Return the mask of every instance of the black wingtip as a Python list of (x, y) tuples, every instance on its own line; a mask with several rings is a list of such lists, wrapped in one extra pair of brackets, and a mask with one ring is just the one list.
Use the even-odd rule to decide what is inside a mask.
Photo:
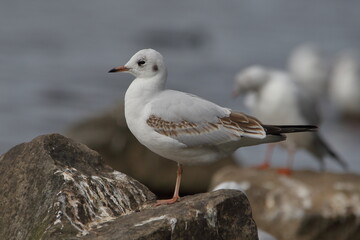
[(309, 125), (265, 125), (263, 126), (266, 130), (267, 134), (276, 134), (287, 133), (306, 132), (316, 132), (318, 131), (318, 127), (317, 126)]

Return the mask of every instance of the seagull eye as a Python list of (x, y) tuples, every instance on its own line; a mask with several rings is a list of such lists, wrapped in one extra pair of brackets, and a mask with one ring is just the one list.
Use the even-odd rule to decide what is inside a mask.
[(138, 66), (141, 66), (145, 64), (145, 61), (144, 60), (140, 60), (137, 62)]

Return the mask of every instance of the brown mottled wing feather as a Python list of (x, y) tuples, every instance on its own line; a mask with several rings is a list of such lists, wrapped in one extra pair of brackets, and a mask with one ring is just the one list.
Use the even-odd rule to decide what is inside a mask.
[(217, 118), (217, 122), (190, 122), (185, 120), (177, 122), (165, 120), (155, 115), (151, 115), (147, 120), (147, 124), (160, 134), (173, 138), (189, 146), (192, 146), (206, 144), (211, 144), (216, 145), (239, 140), (244, 137), (263, 139), (266, 135), (265, 131), (260, 122), (256, 119), (242, 113), (233, 112), (226, 116)]
[(178, 122), (171, 121), (167, 121), (161, 118), (154, 115), (151, 115), (147, 120), (147, 124), (151, 127), (157, 132), (163, 135), (173, 137), (180, 136), (178, 135), (184, 134), (195, 135), (205, 133), (219, 128), (216, 124), (210, 123), (204, 126), (200, 124), (193, 123), (185, 120)]
[(235, 129), (242, 129), (243, 132), (248, 134), (249, 135), (254, 135), (251, 137), (259, 136), (255, 138), (264, 138), (266, 134), (264, 129), (260, 121), (254, 117), (245, 114), (240, 112), (231, 112), (231, 114), (226, 118), (230, 120), (229, 124), (226, 125), (226, 127), (230, 125), (235, 127)]

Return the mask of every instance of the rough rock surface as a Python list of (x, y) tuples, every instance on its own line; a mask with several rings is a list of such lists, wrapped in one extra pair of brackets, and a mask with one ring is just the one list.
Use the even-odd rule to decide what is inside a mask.
[(253, 169), (243, 168), (231, 168), (225, 167), (213, 176), (212, 189), (220, 184), (245, 191), (253, 208), (253, 215), (258, 227), (270, 233), (280, 240), (325, 240), (329, 239), (336, 240), (349, 240), (360, 239), (360, 176), (352, 174), (323, 173), (307, 171), (297, 171), (290, 177), (279, 175), (274, 170), (261, 171)]
[(144, 203), (155, 199), (155, 195), (144, 186), (135, 180), (102, 164), (100, 155), (83, 145), (57, 134), (39, 136), (28, 143), (18, 145), (0, 157), (0, 239), (60, 239), (77, 236), (85, 235), (100, 223), (108, 221), (118, 216), (125, 215), (137, 210), (142, 207)]
[[(177, 165), (173, 162), (163, 158), (152, 152), (138, 142), (127, 127), (125, 120), (123, 105), (119, 103), (116, 107), (101, 115), (83, 121), (73, 126), (67, 131), (66, 136), (85, 144), (90, 148), (100, 153), (107, 164), (119, 171), (123, 172), (145, 184), (151, 191), (159, 195), (171, 197), (173, 193), (175, 182)], [(234, 161), (230, 156), (229, 158), (206, 165), (184, 166), (184, 173), (181, 186), (181, 193), (186, 194), (190, 194), (204, 192), (208, 189), (212, 175), (219, 169), (227, 165), (236, 166)]]
[(257, 239), (257, 229), (254, 221), (249, 203), (244, 193), (233, 190), (225, 190), (185, 197), (179, 202), (169, 206), (153, 207), (155, 196), (145, 186), (122, 173), (118, 172), (103, 164), (100, 155), (83, 145), (58, 134), (39, 136), (30, 142), (16, 146), (0, 157), (0, 239), (137, 239), (231, 239), (252, 240)]
[(111, 239), (134, 240), (142, 239), (153, 240), (182, 239), (199, 239), (216, 240), (220, 239), (237, 240), (243, 240), (247, 239), (252, 240), (258, 239), (256, 225), (252, 218), (250, 205), (244, 193), (234, 190), (220, 190), (213, 192), (194, 195), (182, 198), (181, 201), (169, 206), (161, 206), (118, 218), (112, 222), (88, 235), (83, 239), (113, 240)]

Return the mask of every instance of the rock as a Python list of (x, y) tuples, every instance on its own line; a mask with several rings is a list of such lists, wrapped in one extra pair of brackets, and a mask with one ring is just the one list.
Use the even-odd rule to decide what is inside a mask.
[(213, 192), (184, 197), (178, 202), (172, 205), (158, 207), (150, 209), (146, 209), (136, 213), (118, 218), (100, 229), (94, 231), (83, 239), (90, 240), (94, 239), (103, 240), (113, 240), (117, 239), (128, 240), (136, 240), (140, 239), (153, 240), (182, 239), (200, 239), (215, 240), (220, 239), (239, 240), (243, 240), (247, 239), (252, 240), (258, 239), (256, 225), (251, 216), (251, 209), (248, 201), (246, 197), (242, 192), (233, 190), (221, 190)]
[[(167, 160), (152, 152), (138, 142), (137, 140), (128, 129), (125, 121), (123, 105), (119, 103), (116, 107), (101, 115), (83, 121), (73, 126), (67, 131), (66, 136), (85, 144), (90, 148), (100, 153), (106, 163), (115, 169), (124, 173), (140, 181), (152, 190), (156, 195), (166, 197), (171, 197), (173, 193), (175, 183), (177, 166), (175, 162)], [(192, 194), (206, 191), (208, 189), (212, 175), (220, 168), (229, 165), (236, 166), (234, 161), (231, 157), (208, 165), (184, 166), (184, 171), (180, 193), (185, 194)]]
[(85, 235), (100, 223), (106, 222), (119, 216), (125, 215), (143, 208), (145, 203), (155, 199), (155, 195), (148, 190), (145, 186), (133, 179), (104, 165), (100, 155), (83, 145), (57, 134), (39, 136), (28, 143), (18, 145), (0, 157), (0, 239), (61, 239)]
[(211, 188), (222, 188), (226, 187), (244, 190), (252, 206), (254, 218), (259, 228), (263, 229), (273, 235), (280, 240), (290, 239), (297, 240), (319, 240), (323, 239), (342, 240), (349, 240), (360, 239), (360, 176), (352, 174), (321, 173), (308, 171), (297, 171), (290, 177), (279, 175), (274, 170), (262, 171), (252, 169), (225, 167), (215, 174), (212, 181)]
[(145, 186), (122, 173), (118, 172), (103, 164), (101, 156), (84, 145), (57, 134), (51, 134), (35, 138), (31, 142), (18, 145), (0, 157), (0, 201), (0, 239), (104, 239), (108, 240), (117, 239), (229, 239), (257, 240), (257, 229), (247, 197), (241, 191), (233, 190), (224, 190), (184, 197), (178, 202), (172, 205), (154, 207), (155, 196)]
[(262, 229), (258, 229), (258, 234), (259, 240), (275, 240), (277, 239), (273, 237), (273, 236), (266, 232), (261, 230)]

